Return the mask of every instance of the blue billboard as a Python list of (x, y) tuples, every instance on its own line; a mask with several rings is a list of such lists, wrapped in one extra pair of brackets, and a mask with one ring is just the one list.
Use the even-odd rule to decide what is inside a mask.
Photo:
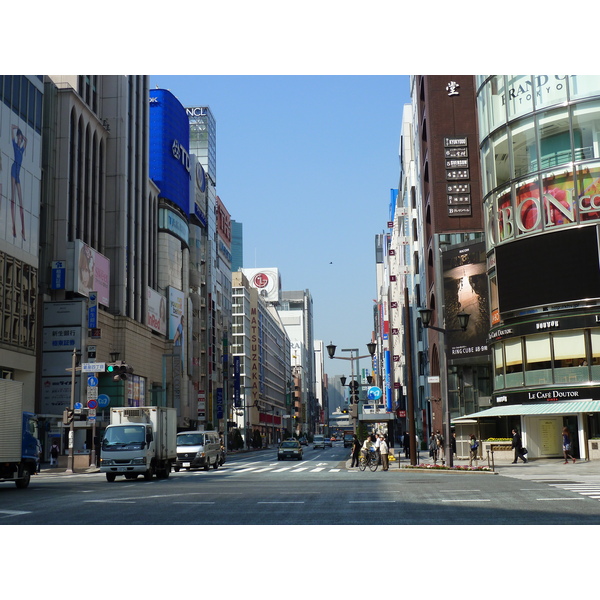
[(150, 90), (150, 109), (149, 113), (150, 135), (149, 145), (150, 163), (149, 173), (151, 178), (160, 189), (159, 196), (175, 203), (187, 217), (189, 213), (189, 205), (191, 162), (189, 152), (189, 122), (187, 114), (183, 106), (170, 91), (162, 89)]

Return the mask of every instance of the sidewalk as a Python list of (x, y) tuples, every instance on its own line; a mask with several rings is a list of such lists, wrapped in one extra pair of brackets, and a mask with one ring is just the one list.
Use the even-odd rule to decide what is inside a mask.
[[(591, 461), (579, 460), (565, 464), (563, 458), (541, 458), (529, 460), (525, 463), (512, 464), (511, 460), (494, 461), (494, 472), (506, 476), (522, 478), (559, 479), (577, 476), (600, 476), (600, 460)], [(389, 471), (399, 471), (410, 464), (410, 460), (405, 458), (404, 451), (397, 455), (398, 449), (393, 449), (397, 460), (389, 462)], [(418, 464), (433, 464), (426, 451), (420, 451)], [(469, 466), (469, 458), (458, 458), (454, 457), (453, 466)], [(472, 463), (477, 466), (492, 466), (491, 461), (489, 465), (487, 459)], [(358, 467), (350, 468), (351, 461), (349, 457), (345, 462), (346, 470), (357, 471)], [(438, 470), (433, 472), (441, 473), (450, 471)], [(436, 461), (439, 466), (441, 461)], [(380, 465), (378, 471), (382, 469)]]

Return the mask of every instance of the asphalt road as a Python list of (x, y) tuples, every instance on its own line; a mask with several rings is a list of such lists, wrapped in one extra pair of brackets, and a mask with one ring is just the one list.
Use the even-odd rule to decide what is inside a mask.
[(110, 484), (101, 473), (45, 474), (34, 477), (28, 489), (20, 490), (10, 483), (0, 484), (0, 525), (387, 525), (515, 525), (600, 524), (600, 478), (573, 478), (574, 470), (550, 479), (526, 477), (526, 470), (513, 470), (508, 476), (483, 473), (428, 472), (393, 469), (387, 472), (348, 470), (345, 465), (349, 450), (336, 443), (333, 448), (315, 450), (305, 447), (303, 461), (277, 461), (275, 449), (230, 456), (226, 464), (217, 470), (172, 473), (168, 479), (146, 482), (141, 477), (133, 481), (120, 477)]

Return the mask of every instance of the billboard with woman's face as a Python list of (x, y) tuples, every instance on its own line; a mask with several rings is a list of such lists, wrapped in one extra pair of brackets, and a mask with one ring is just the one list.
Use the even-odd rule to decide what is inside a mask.
[(75, 266), (74, 279), (74, 291), (89, 297), (90, 291), (96, 291), (98, 295), (98, 302), (105, 306), (109, 307), (110, 264), (110, 260), (80, 240), (76, 240), (74, 248), (74, 262)]

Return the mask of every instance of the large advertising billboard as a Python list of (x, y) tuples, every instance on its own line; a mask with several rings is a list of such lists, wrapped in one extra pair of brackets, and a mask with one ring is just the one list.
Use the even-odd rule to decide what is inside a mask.
[(41, 171), (41, 137), (23, 119), (21, 119), (0, 100), (0, 239), (16, 246), (34, 257), (38, 257)]
[(160, 190), (159, 195), (173, 202), (182, 210), (185, 215), (189, 214), (189, 201), (191, 169), (191, 162), (189, 152), (189, 122), (185, 109), (173, 94), (167, 90), (161, 89), (150, 90), (150, 141), (149, 145), (150, 165), (150, 176)]
[(90, 291), (96, 291), (98, 295), (98, 303), (108, 307), (110, 295), (110, 260), (80, 240), (76, 240), (74, 247), (74, 291), (80, 294), (89, 297)]
[[(486, 271), (486, 252), (484, 241), (464, 247), (443, 252), (443, 269), (446, 327), (449, 331), (446, 335), (448, 359), (454, 359), (488, 354), (487, 335), (490, 327), (488, 305), (488, 283)], [(463, 312), (468, 313), (470, 317), (466, 331), (461, 330), (458, 321), (457, 314)]]
[(247, 278), (251, 287), (256, 288), (261, 296), (268, 302), (279, 302), (281, 289), (281, 282), (278, 268), (266, 268), (262, 269), (250, 268), (245, 268), (241, 270)]
[(167, 335), (167, 300), (165, 296), (148, 287), (147, 290), (147, 313), (146, 324), (152, 329), (163, 335)]

